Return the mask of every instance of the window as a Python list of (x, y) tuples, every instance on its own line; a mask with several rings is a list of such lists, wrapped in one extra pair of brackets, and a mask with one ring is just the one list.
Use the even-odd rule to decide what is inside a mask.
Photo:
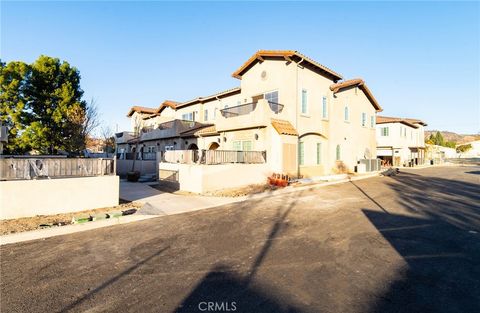
[(252, 141), (243, 141), (242, 144), (242, 151), (251, 151), (252, 149)]
[(322, 118), (326, 119), (327, 117), (328, 119), (327, 104), (327, 97), (325, 96), (323, 96), (322, 101)]
[(216, 117), (216, 114), (217, 108), (214, 108), (213, 114), (213, 118), (215, 121)]
[(182, 114), (182, 120), (190, 121), (194, 121), (194, 114), (195, 113), (192, 112), (188, 113)]
[(301, 113), (303, 114), (307, 114), (307, 90), (303, 89), (302, 91), (301, 102)]
[(316, 156), (316, 162), (317, 164), (321, 164), (321, 143), (317, 143)]
[(400, 137), (404, 136), (403, 135), (403, 128), (404, 127), (400, 126)]
[(344, 113), (344, 121), (349, 121), (349, 111), (348, 104), (345, 104)]
[(381, 136), (389, 136), (389, 127), (382, 127), (381, 126), (380, 131)]
[(337, 145), (336, 148), (336, 159), (337, 161), (341, 159), (341, 150), (340, 145)]
[(278, 91), (275, 91), (271, 92), (265, 93), (264, 97), (268, 102), (279, 103), (278, 95)]
[(366, 113), (363, 112), (362, 114), (362, 118), (361, 123), (364, 128), (366, 125)]
[(371, 116), (370, 122), (372, 129), (375, 125), (375, 120), (374, 116)]
[(304, 165), (304, 142), (299, 142), (299, 165)]
[(252, 141), (246, 141), (236, 140), (238, 141), (233, 141), (233, 150), (238, 151), (251, 151), (252, 149)]
[(204, 112), (204, 121), (208, 121), (208, 109), (205, 109)]
[(233, 141), (233, 150), (238, 151), (242, 150), (241, 149), (241, 141)]

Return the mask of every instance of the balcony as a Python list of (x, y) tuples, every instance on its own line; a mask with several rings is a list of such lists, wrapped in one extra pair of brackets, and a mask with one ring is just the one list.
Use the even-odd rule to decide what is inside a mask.
[(115, 139), (117, 144), (122, 144), (126, 143), (130, 140), (134, 138), (135, 138), (134, 133), (132, 132), (123, 131), (125, 132), (116, 133), (115, 135)]
[(216, 124), (217, 131), (223, 131), (254, 127), (267, 127), (271, 122), (271, 118), (282, 118), (282, 113), (284, 108), (283, 104), (268, 101), (263, 98), (256, 103), (248, 103), (220, 110), (221, 115)]

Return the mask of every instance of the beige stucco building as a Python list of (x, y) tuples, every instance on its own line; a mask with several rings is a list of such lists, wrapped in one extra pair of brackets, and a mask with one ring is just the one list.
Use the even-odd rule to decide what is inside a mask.
[(130, 152), (140, 146), (144, 152), (188, 149), (266, 151), (266, 163), (272, 172), (307, 177), (354, 170), (360, 159), (376, 159), (376, 131), (375, 127), (376, 113), (382, 109), (362, 79), (343, 80), (341, 75), (298, 52), (289, 50), (275, 51), (262, 50), (257, 52), (231, 75), (240, 80), (240, 86), (220, 93), (183, 102), (165, 101), (157, 108), (132, 107), (128, 114), (132, 122), (132, 132), (117, 133), (118, 151)]
[(409, 118), (388, 117), (384, 116), (377, 116), (377, 156), (390, 164), (394, 166), (410, 166), (421, 165), (425, 163), (425, 142), (424, 127), (428, 125), (421, 120)]

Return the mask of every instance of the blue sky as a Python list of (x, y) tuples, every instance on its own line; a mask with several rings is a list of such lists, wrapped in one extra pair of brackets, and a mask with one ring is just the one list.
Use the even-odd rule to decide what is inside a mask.
[(156, 107), (165, 99), (182, 101), (210, 94), (239, 85), (239, 81), (231, 77), (231, 73), (258, 49), (286, 49), (297, 50), (340, 73), (346, 78), (363, 77), (384, 109), (383, 115), (420, 118), (429, 123), (429, 129), (451, 130), (461, 133), (475, 133), (480, 131), (480, 48), (480, 8), (478, 2), (302, 2), (298, 3), (274, 2), (175, 2), (9, 2), (1, 1), (1, 39), (0, 54), (3, 61), (20, 60), (31, 63), (42, 53), (65, 60), (80, 69), (86, 99), (95, 98), (100, 108), (103, 120), (114, 129), (124, 130), (130, 127), (125, 115), (131, 105)]

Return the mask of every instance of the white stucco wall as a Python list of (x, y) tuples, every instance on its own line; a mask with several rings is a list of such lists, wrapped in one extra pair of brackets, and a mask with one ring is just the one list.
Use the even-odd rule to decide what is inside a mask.
[(9, 219), (41, 215), (49, 215), (93, 209), (118, 205), (119, 201), (119, 176), (99, 176), (95, 177), (87, 177), (37, 180), (0, 181), (0, 219)]
[(253, 184), (261, 184), (267, 182), (267, 178), (271, 173), (266, 164), (232, 164), (210, 165), (184, 164), (166, 163), (159, 163), (159, 169), (163, 170), (178, 171), (180, 190), (196, 193), (202, 193), (219, 190), (247, 186)]

